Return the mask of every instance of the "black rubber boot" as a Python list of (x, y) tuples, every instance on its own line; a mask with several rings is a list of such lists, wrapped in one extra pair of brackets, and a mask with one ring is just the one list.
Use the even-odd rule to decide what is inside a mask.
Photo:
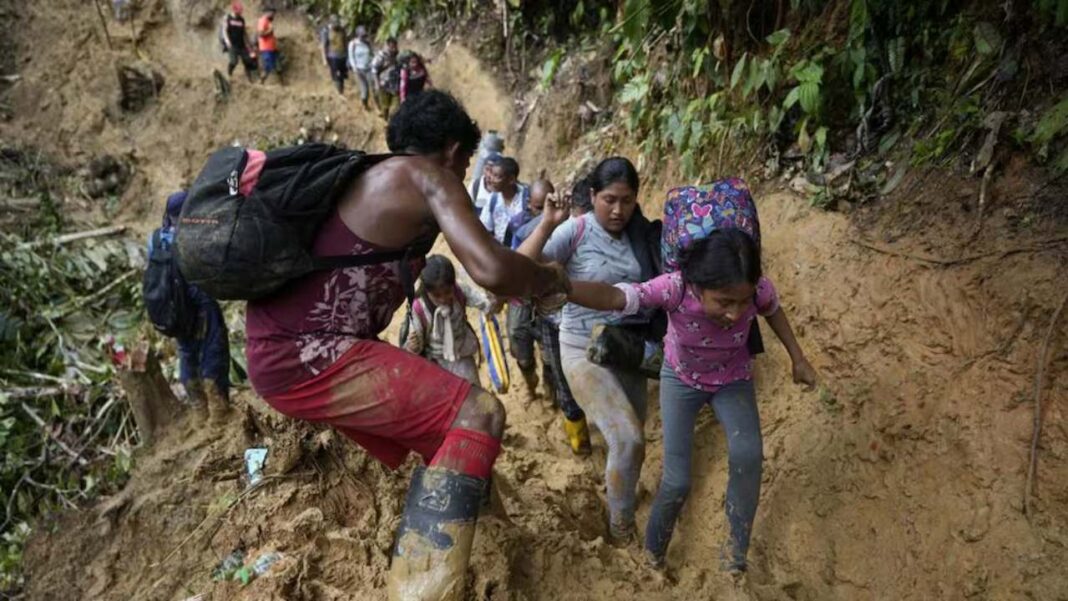
[(407, 498), (405, 510), (397, 535), (387, 587), (389, 599), (393, 601), (457, 601), (463, 598), (465, 577), (480, 506), (488, 481), (463, 475), (445, 469), (418, 467), (414, 473)]

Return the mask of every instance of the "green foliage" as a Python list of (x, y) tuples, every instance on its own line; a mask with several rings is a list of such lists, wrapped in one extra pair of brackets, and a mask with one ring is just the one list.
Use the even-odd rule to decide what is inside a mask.
[(1054, 169), (1061, 173), (1068, 171), (1068, 143), (1062, 144), (1059, 151), (1052, 150), (1054, 143), (1068, 135), (1068, 94), (1056, 104), (1045, 111), (1026, 140), (1035, 148), (1038, 155), (1041, 159), (1048, 159), (1051, 154), (1056, 154), (1051, 164)]
[[(39, 230), (28, 229), (28, 237), (0, 233), (0, 413), (0, 551), (0, 594), (19, 587), (18, 560), (31, 520), (63, 507), (71, 507), (122, 485), (131, 468), (130, 449), (136, 438), (128, 408), (112, 382), (113, 368), (102, 340), (109, 334), (121, 339), (136, 332), (141, 322), (140, 266), (143, 262), (141, 243), (107, 238), (93, 238), (60, 246), (46, 242), (61, 225), (60, 211), (47, 203), (44, 212), (53, 214), (41, 221)], [(42, 186), (37, 191), (42, 199), (54, 198), (47, 181), (29, 178)]]
[(1068, 0), (1034, 0), (1035, 7), (1040, 16), (1048, 22), (1058, 28), (1068, 26)]

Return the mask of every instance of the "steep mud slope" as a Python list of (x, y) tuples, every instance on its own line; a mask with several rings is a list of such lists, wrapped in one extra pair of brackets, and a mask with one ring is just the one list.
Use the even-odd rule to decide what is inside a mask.
[[(617, 549), (603, 542), (603, 446), (596, 440), (593, 458), (573, 458), (564, 443), (558, 416), (549, 407), (508, 395), (509, 425), (495, 478), (506, 512), (481, 519), (469, 579), (470, 599), (625, 599), (1068, 599), (1068, 433), (1065, 426), (1068, 319), (1055, 331), (1045, 393), (1048, 401), (1034, 521), (1026, 521), (1020, 507), (1031, 427), (1034, 370), (1040, 343), (1068, 275), (1062, 244), (1041, 246), (1036, 233), (1009, 235), (994, 222), (978, 240), (943, 229), (912, 227), (872, 244), (880, 230), (859, 233), (846, 216), (811, 209), (803, 199), (769, 189), (758, 196), (765, 235), (765, 271), (775, 280), (805, 348), (825, 379), (823, 391), (804, 394), (790, 382), (787, 358), (773, 343), (757, 364), (767, 460), (747, 587), (734, 588), (718, 572), (726, 466), (723, 435), (709, 414), (703, 415), (697, 433), (696, 480), (663, 576), (645, 568), (636, 548)], [(389, 473), (347, 441), (323, 431), (276, 417), (243, 392), (235, 418), (223, 429), (184, 425), (152, 450), (141, 453), (128, 490), (89, 509), (40, 524), (26, 554), (29, 599), (238, 599), (383, 599), (389, 552), (409, 472)], [(128, 46), (109, 53), (80, 3), (56, 1), (47, 8), (26, 2), (19, 40), (23, 78), (11, 93), (17, 116), (1, 130), (5, 137), (39, 144), (72, 160), (102, 152), (133, 154), (140, 182), (126, 196), (132, 221), (166, 191), (194, 173), (206, 150), (223, 143), (291, 136), (331, 115), (333, 130), (352, 145), (381, 145), (381, 123), (332, 91), (315, 55), (314, 37), (296, 17), (283, 16), (279, 27), (292, 54), (289, 86), (252, 87), (237, 81), (230, 102), (215, 103), (209, 70), (222, 62), (210, 33), (175, 23), (158, 4), (140, 46), (168, 80), (158, 101), (136, 116), (115, 115), (114, 61), (131, 54)], [(462, 47), (452, 44), (431, 65), (435, 82), (459, 95), (483, 124), (508, 129), (515, 114), (505, 95)], [(212, 579), (213, 568), (238, 548), (250, 561), (272, 550), (283, 558), (249, 585)], [(644, 523), (659, 476), (662, 446), (655, 402), (640, 496), (640, 523)], [(264, 443), (271, 448), (268, 477), (259, 488), (246, 489), (241, 478), (243, 449)], [(519, 156), (542, 157), (560, 174), (587, 153), (561, 158), (551, 136), (528, 135)], [(933, 232), (951, 248), (968, 248), (961, 261), (940, 265), (929, 241)], [(644, 192), (646, 212), (656, 214), (663, 188)], [(643, 176), (653, 181), (662, 165), (647, 165)], [(76, 42), (84, 57), (70, 64)]]

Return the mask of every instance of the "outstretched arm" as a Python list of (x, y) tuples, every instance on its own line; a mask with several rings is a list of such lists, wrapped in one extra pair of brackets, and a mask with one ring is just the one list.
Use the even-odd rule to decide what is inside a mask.
[(597, 282), (571, 281), (572, 290), (568, 297), (569, 301), (584, 307), (601, 311), (622, 311), (626, 304), (626, 296), (623, 291), (612, 285)]
[(413, 182), (426, 198), (431, 211), (452, 251), (474, 281), (496, 295), (508, 297), (536, 297), (568, 291), (567, 275), (559, 265), (542, 265), (507, 249), (492, 238), (475, 215), (470, 198), (461, 181), (453, 174), (428, 162), (420, 168), (411, 170)]
[(788, 353), (793, 364), (793, 378), (795, 383), (804, 384), (808, 390), (817, 384), (817, 375), (814, 369), (805, 356), (795, 336), (788, 319), (783, 309), (779, 307), (775, 312), (765, 318), (768, 323)]

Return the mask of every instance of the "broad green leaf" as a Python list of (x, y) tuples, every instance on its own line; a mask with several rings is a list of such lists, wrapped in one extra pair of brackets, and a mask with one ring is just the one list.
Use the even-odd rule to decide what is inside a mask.
[(799, 98), (801, 106), (805, 113), (809, 114), (813, 114), (818, 111), (820, 104), (820, 86), (816, 83), (807, 82), (802, 84), (798, 87), (799, 91)]
[(808, 61), (804, 61), (796, 66), (792, 71), (792, 75), (801, 83), (819, 83), (822, 81), (823, 69), (821, 65)]
[(1068, 94), (1061, 101), (1043, 113), (1032, 134), (1029, 140), (1034, 144), (1043, 145), (1048, 143), (1062, 133), (1068, 133)]
[(748, 57), (748, 53), (745, 53), (736, 64), (732, 73), (729, 88), (734, 89), (740, 80), (746, 66)]
[(798, 138), (798, 146), (804, 154), (808, 154), (812, 147), (812, 140), (807, 130), (808, 119), (804, 119), (799, 125)]
[(787, 29), (781, 29), (767, 36), (766, 41), (773, 46), (779, 46), (789, 39), (790, 35), (790, 31)]
[(822, 126), (817, 129), (814, 137), (816, 146), (816, 148), (821, 149), (826, 148), (826, 140), (828, 131), (828, 127)]
[(634, 78), (627, 82), (620, 94), (620, 103), (625, 104), (640, 101), (644, 99), (648, 92), (649, 88), (648, 81), (645, 77), (640, 76)]
[(988, 22), (983, 21), (976, 24), (973, 33), (976, 50), (980, 54), (986, 56), (999, 52), (1002, 44), (1002, 37), (994, 26)]
[(800, 85), (791, 89), (787, 95), (783, 103), (783, 108), (788, 110), (794, 106), (799, 101), (800, 91)]

